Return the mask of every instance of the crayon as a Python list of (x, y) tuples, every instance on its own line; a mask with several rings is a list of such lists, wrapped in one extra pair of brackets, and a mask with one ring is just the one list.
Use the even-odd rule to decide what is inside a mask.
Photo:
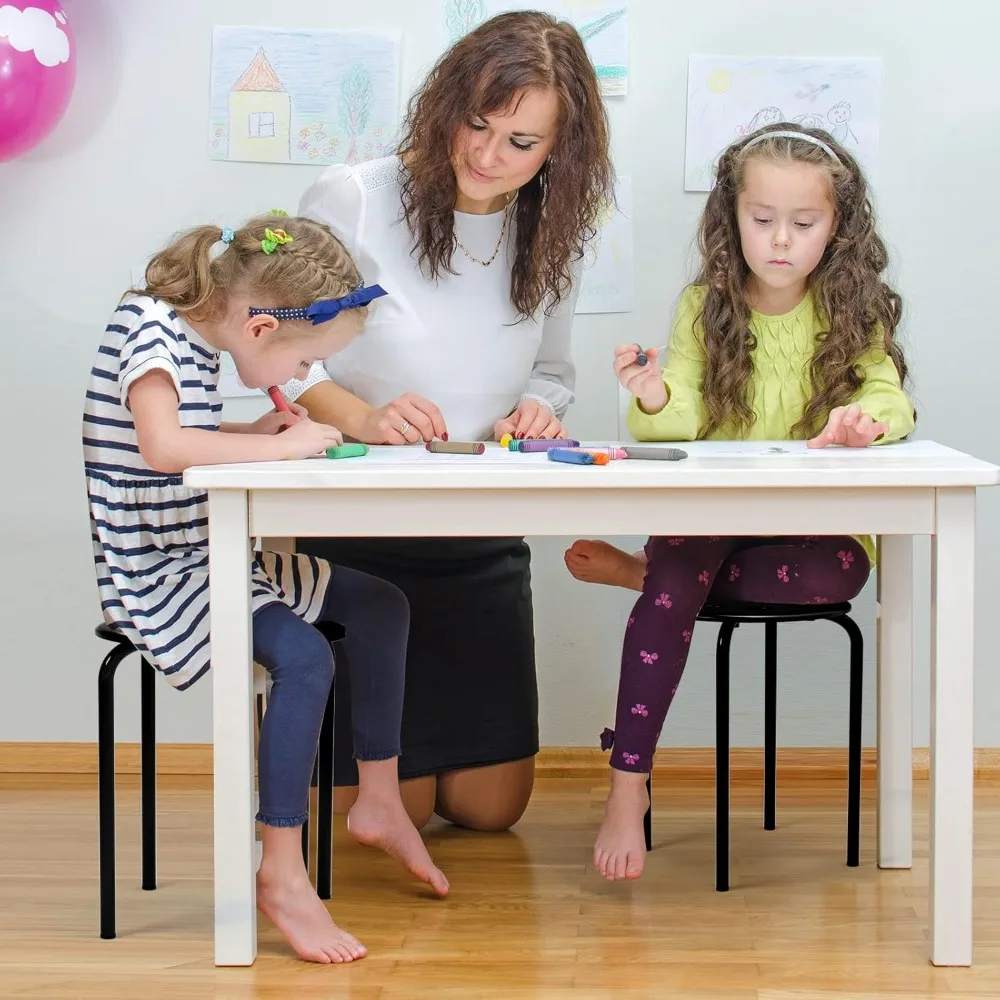
[(628, 458), (629, 456), (625, 448), (614, 446), (583, 446), (582, 450), (594, 455), (601, 455), (605, 456), (610, 460), (623, 460)]
[(504, 433), (501, 437), (499, 441), (501, 448), (507, 449), (509, 445), (514, 439), (512, 435), (508, 433)]
[(547, 456), (548, 460), (567, 464), (588, 465), (598, 464), (595, 456), (585, 451), (581, 451), (564, 448), (555, 448), (547, 451)]
[(639, 447), (628, 445), (625, 449), (628, 459), (672, 461), (682, 460), (688, 457), (686, 452), (677, 448)]
[(508, 450), (512, 452), (542, 452), (558, 447), (578, 447), (581, 442), (571, 439), (544, 439), (540, 440), (510, 440), (507, 445)]
[(637, 354), (636, 363), (639, 367), (645, 367), (648, 363), (648, 356), (640, 345), (636, 345)]
[(368, 454), (369, 450), (368, 445), (361, 443), (347, 443), (339, 446), (331, 447), (326, 450), (326, 457), (330, 459), (340, 459), (356, 457), (360, 457)]
[(271, 386), (266, 390), (270, 397), (276, 411), (281, 412), (290, 412), (290, 408), (281, 393), (277, 386)]
[(434, 440), (426, 444), (426, 448), (429, 452), (438, 453), (480, 455), (485, 452), (485, 445), (481, 442), (447, 442)]

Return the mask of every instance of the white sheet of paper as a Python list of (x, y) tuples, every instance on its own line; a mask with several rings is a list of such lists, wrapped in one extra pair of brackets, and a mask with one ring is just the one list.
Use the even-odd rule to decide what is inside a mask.
[(768, 124), (780, 121), (825, 129), (853, 155), (859, 159), (871, 183), (875, 181), (879, 142), (879, 116), (882, 62), (879, 58), (753, 58), (738, 56), (691, 55), (689, 61), (685, 178), (686, 191), (710, 191), (718, 158), (728, 145)]
[(619, 175), (616, 193), (617, 211), (610, 205), (606, 206), (598, 236), (588, 246), (584, 261), (581, 289), (576, 308), (576, 313), (620, 313), (633, 311), (635, 302), (634, 283), (633, 201), (631, 177)]
[(599, 77), (602, 93), (606, 96), (625, 96), (628, 85), (628, 0), (535, 0), (518, 4), (509, 0), (444, 0), (444, 18), (449, 45), (495, 14), (516, 10), (540, 10), (574, 23), (584, 40)]
[(209, 156), (214, 159), (307, 164), (356, 163), (388, 155), (394, 147), (399, 121), (399, 42), (396, 36), (347, 31), (279, 29), (218, 25), (213, 32), (210, 109)]

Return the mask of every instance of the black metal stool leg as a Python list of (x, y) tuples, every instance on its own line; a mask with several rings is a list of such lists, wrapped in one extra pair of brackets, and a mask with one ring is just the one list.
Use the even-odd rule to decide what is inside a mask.
[(651, 772), (647, 777), (646, 786), (647, 796), (649, 800), (649, 805), (644, 815), (643, 822), (644, 835), (646, 850), (651, 852), (652, 848), (651, 826), (652, 818), (651, 777)]
[(155, 670), (149, 662), (143, 659), (141, 665), (141, 845), (142, 858), (141, 865), (141, 886), (143, 890), (156, 890), (156, 761)]
[[(308, 817), (303, 824), (301, 832), (303, 861), (308, 874), (310, 857), (309, 844), (309, 821)], [(311, 790), (310, 792), (310, 800), (311, 798)]]
[[(316, 886), (319, 899), (330, 899), (332, 894), (332, 839), (334, 733), (335, 687), (331, 685), (321, 729), (318, 756), (317, 858)], [(342, 660), (344, 654), (341, 649), (340, 654)]]
[(776, 826), (775, 811), (776, 789), (776, 697), (777, 675), (777, 622), (767, 621), (765, 625), (765, 736), (764, 759), (764, 810), (763, 824), (765, 830), (774, 830)]
[(716, 889), (720, 892), (729, 891), (729, 825), (730, 766), (729, 753), (730, 680), (729, 659), (731, 639), (735, 626), (733, 622), (724, 622), (720, 625), (716, 651)]
[(116, 645), (105, 657), (99, 670), (98, 687), (98, 758), (99, 802), (99, 871), (100, 893), (100, 938), (111, 939), (116, 937), (115, 862), (115, 741), (114, 718), (114, 681), (117, 667), (132, 650), (130, 645)]
[(850, 641), (849, 747), (848, 790), (847, 867), (858, 867), (860, 858), (860, 818), (861, 800), (863, 672), (863, 635), (857, 623), (847, 615), (834, 619), (847, 633)]

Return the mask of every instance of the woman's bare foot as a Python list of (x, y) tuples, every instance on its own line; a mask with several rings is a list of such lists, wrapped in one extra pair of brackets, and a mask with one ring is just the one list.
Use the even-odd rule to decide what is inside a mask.
[(434, 864), (419, 833), (407, 813), (399, 796), (398, 785), (389, 793), (374, 792), (367, 788), (362, 772), (358, 798), (348, 813), (347, 824), (349, 832), (358, 842), (382, 850), (402, 863), (411, 873), (430, 885), (439, 896), (445, 896), (449, 890), (448, 880)]
[(611, 769), (611, 789), (606, 806), (605, 816), (595, 842), (594, 863), (596, 870), (608, 880), (637, 879), (643, 874), (646, 852), (643, 825), (643, 818), (650, 804), (645, 785), (647, 774), (628, 772)]
[[(257, 877), (257, 906), (278, 928), (299, 956), (305, 960), (324, 964), (349, 962), (365, 957), (367, 950), (357, 939), (337, 926), (310, 883), (301, 856), (301, 827), (289, 828), (263, 827), (264, 853)], [(297, 865), (295, 855), (288, 850), (289, 846), (297, 853)]]
[(583, 582), (604, 584), (638, 591), (642, 590), (646, 569), (645, 559), (640, 554), (629, 554), (603, 541), (577, 540), (565, 551), (564, 560), (569, 571), (575, 578)]

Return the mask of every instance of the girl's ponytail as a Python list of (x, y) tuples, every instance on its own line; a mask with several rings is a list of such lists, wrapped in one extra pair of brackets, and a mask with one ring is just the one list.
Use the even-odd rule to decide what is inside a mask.
[(213, 275), (212, 260), (212, 249), (222, 238), (222, 229), (214, 226), (199, 226), (182, 234), (150, 260), (145, 273), (145, 290), (132, 290), (139, 294), (146, 294), (162, 299), (181, 312), (204, 318), (214, 312), (213, 301), (219, 289)]

